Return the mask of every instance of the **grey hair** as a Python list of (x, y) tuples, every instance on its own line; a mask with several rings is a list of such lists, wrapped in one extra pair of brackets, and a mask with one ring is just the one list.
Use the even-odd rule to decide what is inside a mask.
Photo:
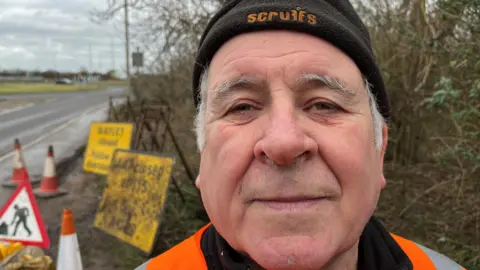
[[(208, 88), (208, 68), (206, 68), (201, 77), (200, 84), (200, 91), (199, 104), (196, 115), (194, 123), (198, 150), (202, 151), (205, 145), (206, 141), (206, 129), (205, 125), (206, 109), (206, 104)], [(367, 90), (367, 94), (369, 98), (370, 109), (372, 116), (372, 121), (374, 132), (374, 137), (373, 139), (376, 150), (380, 151), (383, 143), (382, 131), (385, 120), (379, 111), (378, 105), (376, 99), (371, 90), (371, 86), (367, 79), (364, 76), (365, 89)]]

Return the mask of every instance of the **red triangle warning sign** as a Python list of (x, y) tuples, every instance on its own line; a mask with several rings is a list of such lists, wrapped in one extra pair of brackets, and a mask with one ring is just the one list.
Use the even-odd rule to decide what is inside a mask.
[(42, 218), (29, 181), (22, 181), (6, 203), (0, 211), (0, 241), (14, 241), (23, 243), (25, 245), (29, 245), (38, 246), (46, 249), (50, 247), (50, 241)]

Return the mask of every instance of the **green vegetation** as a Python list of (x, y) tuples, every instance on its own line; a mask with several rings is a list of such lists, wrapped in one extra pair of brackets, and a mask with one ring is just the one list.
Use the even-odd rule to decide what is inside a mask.
[(98, 84), (102, 86), (128, 86), (128, 81), (126, 80), (106, 80), (104, 81), (99, 81)]
[(87, 91), (95, 91), (104, 90), (108, 87), (112, 87), (116, 86), (121, 87), (128, 86), (128, 81), (124, 80), (109, 80), (105, 81), (101, 81), (82, 84), (77, 84), (69, 85), (65, 84), (43, 83), (23, 83), (19, 82), (11, 83), (0, 83), (0, 94), (24, 94), (39, 93), (62, 92)]
[[(480, 270), (480, 173), (480, 81), (480, 55), (478, 51), (480, 40), (480, 0), (439, 0), (435, 1), (387, 0), (376, 0), (368, 1), (354, 0), (356, 8), (369, 28), (375, 53), (386, 83), (392, 105), (393, 117), (389, 121), (389, 146), (386, 154), (385, 171), (387, 186), (383, 192), (376, 213), (391, 231), (425, 245), (448, 256), (470, 270)], [(222, 0), (190, 0), (199, 8), (191, 12), (185, 12), (184, 1), (166, 0), (154, 6), (143, 5), (141, 0), (137, 8), (148, 15), (143, 23), (146, 40), (161, 33), (173, 33), (166, 36), (165, 47), (158, 51), (158, 56), (153, 64), (162, 75), (137, 77), (134, 82), (136, 96), (169, 103), (174, 110), (172, 126), (188, 156), (191, 165), (198, 168), (199, 157), (196, 151), (195, 138), (191, 130), (195, 111), (192, 99), (191, 86), (192, 64), (200, 35), (212, 11), (211, 7), (219, 4)], [(163, 219), (161, 233), (162, 245), (156, 250), (157, 254), (178, 243), (205, 223), (197, 217), (196, 212), (201, 210), (198, 195), (192, 191), (186, 193), (188, 204), (183, 204), (173, 196), (168, 198), (166, 214)], [(183, 172), (178, 172), (177, 179), (183, 183), (183, 190), (191, 189), (189, 181)], [(121, 9), (117, 5), (104, 13)]]
[(67, 85), (63, 84), (43, 83), (0, 83), (0, 94), (23, 94), (38, 93), (61, 92), (68, 92), (81, 91), (90, 90), (88, 91), (97, 90), (102, 90), (106, 89), (100, 84), (89, 84)]
[(390, 230), (441, 252), (458, 262), (468, 269), (480, 269), (480, 186), (478, 182), (480, 175), (480, 70), (480, 56), (477, 51), (480, 40), (480, 6), (478, 0), (399, 1), (389, 0), (373, 0), (369, 6), (357, 0), (357, 8), (369, 27), (375, 52), (384, 75), (392, 106), (393, 116), (389, 123), (390, 131), (386, 165), (387, 186), (381, 197), (377, 213), (382, 217)]

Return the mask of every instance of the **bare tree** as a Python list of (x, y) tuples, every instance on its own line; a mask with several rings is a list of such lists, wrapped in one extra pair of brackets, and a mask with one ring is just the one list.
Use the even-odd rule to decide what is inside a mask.
[[(384, 77), (392, 106), (393, 116), (390, 123), (387, 174), (393, 184), (385, 191), (379, 207), (379, 214), (385, 217), (391, 228), (410, 238), (416, 238), (450, 256), (469, 269), (479, 265), (480, 243), (480, 201), (478, 195), (480, 188), (477, 180), (480, 176), (480, 121), (480, 56), (478, 52), (480, 41), (480, 6), (478, 0), (374, 0), (368, 1), (356, 0), (355, 5), (370, 30), (373, 46)], [(422, 232), (428, 227), (428, 235)]]

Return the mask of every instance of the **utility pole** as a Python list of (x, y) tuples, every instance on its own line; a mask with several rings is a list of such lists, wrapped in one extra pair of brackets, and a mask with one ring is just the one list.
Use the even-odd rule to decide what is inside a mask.
[(115, 51), (113, 34), (111, 36), (111, 66), (112, 64), (111, 69), (111, 70), (115, 70)]
[(92, 73), (93, 66), (92, 63), (92, 50), (91, 43), (89, 43), (89, 73)]
[(124, 0), (124, 4), (125, 22), (125, 39), (126, 67), (127, 79), (129, 82), (130, 78), (130, 63), (129, 59), (130, 55), (129, 50), (129, 31), (128, 12), (128, 0)]
[(102, 61), (102, 56), (101, 52), (98, 52), (97, 54), (98, 68), (100, 73), (102, 73), (102, 67), (103, 69), (102, 64), (103, 64)]
[(57, 52), (55, 50), (53, 53), (53, 67), (56, 72), (57, 65), (56, 67), (56, 56)]

